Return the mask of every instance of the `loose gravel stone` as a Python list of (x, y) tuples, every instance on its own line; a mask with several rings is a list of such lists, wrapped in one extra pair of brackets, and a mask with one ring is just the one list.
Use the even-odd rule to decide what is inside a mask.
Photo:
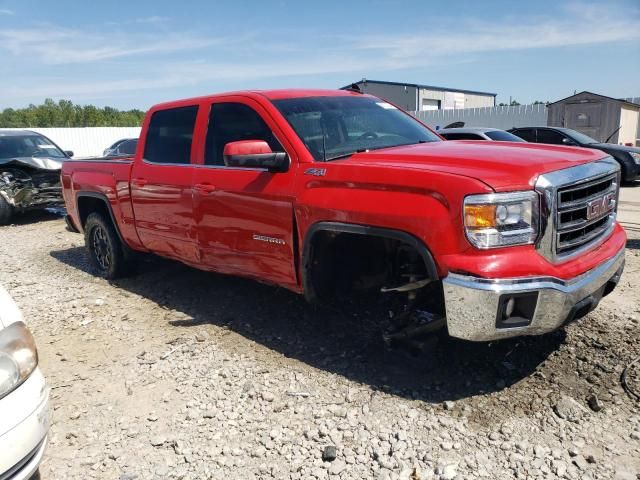
[[(49, 444), (41, 470), (42, 480), (119, 480), (246, 478), (411, 480), (549, 478), (581, 479), (620, 478), (640, 472), (640, 414), (619, 385), (619, 375), (625, 364), (639, 355), (638, 326), (629, 316), (640, 316), (640, 250), (633, 247), (640, 237), (631, 231), (625, 272), (617, 289), (586, 317), (551, 335), (477, 344), (445, 339), (421, 353), (386, 349), (379, 340), (386, 314), (373, 305), (358, 308), (355, 314), (311, 308), (297, 295), (247, 280), (201, 272), (174, 262), (150, 257), (139, 259), (133, 276), (110, 283), (93, 276), (84, 251), (82, 237), (66, 231), (62, 219), (44, 214), (41, 222), (27, 220), (0, 229), (0, 283), (14, 296), (37, 340), (41, 367), (51, 388), (53, 415)], [(604, 408), (595, 413), (590, 398), (595, 395)]]
[(335, 446), (330, 445), (325, 447), (322, 453), (322, 460), (326, 462), (331, 462), (335, 460), (337, 456), (337, 450)]

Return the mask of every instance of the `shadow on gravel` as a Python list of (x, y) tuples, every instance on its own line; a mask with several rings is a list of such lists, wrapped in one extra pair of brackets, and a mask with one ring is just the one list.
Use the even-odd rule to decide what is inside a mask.
[(626, 243), (626, 247), (627, 249), (636, 250), (640, 249), (640, 239), (628, 239)]
[[(362, 311), (357, 315), (309, 306), (301, 296), (280, 288), (268, 286), (249, 280), (200, 271), (172, 261), (150, 256), (140, 262), (135, 275), (112, 283), (116, 286), (147, 298), (163, 306), (185, 313), (191, 319), (170, 321), (171, 325), (187, 329), (192, 326), (211, 324), (226, 328), (278, 352), (312, 366), (400, 396), (431, 402), (443, 402), (501, 390), (532, 374), (566, 338), (563, 331), (540, 337), (522, 338), (491, 343), (464, 342), (443, 336), (431, 350), (414, 355), (400, 349), (390, 350), (383, 345), (380, 333), (385, 324), (383, 311)], [(86, 272), (88, 268), (84, 248), (76, 248), (51, 252), (53, 257), (66, 264)]]
[(10, 226), (13, 225), (18, 226), (41, 222), (46, 221), (57, 220), (62, 219), (62, 215), (56, 210), (34, 210), (21, 213), (14, 214), (11, 220)]

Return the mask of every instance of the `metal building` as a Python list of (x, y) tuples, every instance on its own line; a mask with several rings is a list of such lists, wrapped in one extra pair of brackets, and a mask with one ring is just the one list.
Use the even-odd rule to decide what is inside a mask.
[(552, 126), (570, 128), (583, 133), (601, 142), (608, 141), (612, 143), (635, 145), (639, 131), (640, 113), (640, 104), (630, 102), (623, 99), (617, 99), (589, 92), (585, 91), (557, 101), (548, 105), (547, 125)]
[[(492, 93), (433, 86), (427, 85), (407, 83), (363, 79), (355, 83), (362, 91), (385, 99), (408, 111), (417, 111), (487, 107), (495, 106), (496, 93)], [(344, 89), (349, 88), (352, 84), (341, 88)]]

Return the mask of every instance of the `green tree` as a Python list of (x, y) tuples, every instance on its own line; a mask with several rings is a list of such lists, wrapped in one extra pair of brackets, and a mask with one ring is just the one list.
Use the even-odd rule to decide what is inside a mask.
[(18, 109), (6, 108), (0, 112), (0, 128), (61, 127), (129, 126), (140, 126), (144, 117), (144, 112), (137, 109), (126, 110), (122, 111), (108, 106), (101, 108), (91, 105), (78, 105), (69, 100), (61, 100), (56, 102), (48, 97), (41, 105), (30, 104), (27, 108)]

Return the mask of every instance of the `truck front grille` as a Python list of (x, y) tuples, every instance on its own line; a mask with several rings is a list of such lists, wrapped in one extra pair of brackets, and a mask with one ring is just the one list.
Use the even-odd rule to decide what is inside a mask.
[(568, 260), (601, 243), (612, 233), (615, 224), (620, 178), (620, 166), (610, 156), (597, 161), (562, 170), (552, 172), (541, 175), (536, 182), (536, 191), (541, 195), (541, 213), (540, 236), (535, 245), (539, 252), (549, 260), (556, 263)]
[(617, 198), (617, 188), (616, 175), (610, 175), (605, 177), (596, 179), (583, 184), (559, 188), (558, 193), (556, 221), (556, 254), (565, 254), (598, 240), (609, 228), (615, 220), (615, 210)]

